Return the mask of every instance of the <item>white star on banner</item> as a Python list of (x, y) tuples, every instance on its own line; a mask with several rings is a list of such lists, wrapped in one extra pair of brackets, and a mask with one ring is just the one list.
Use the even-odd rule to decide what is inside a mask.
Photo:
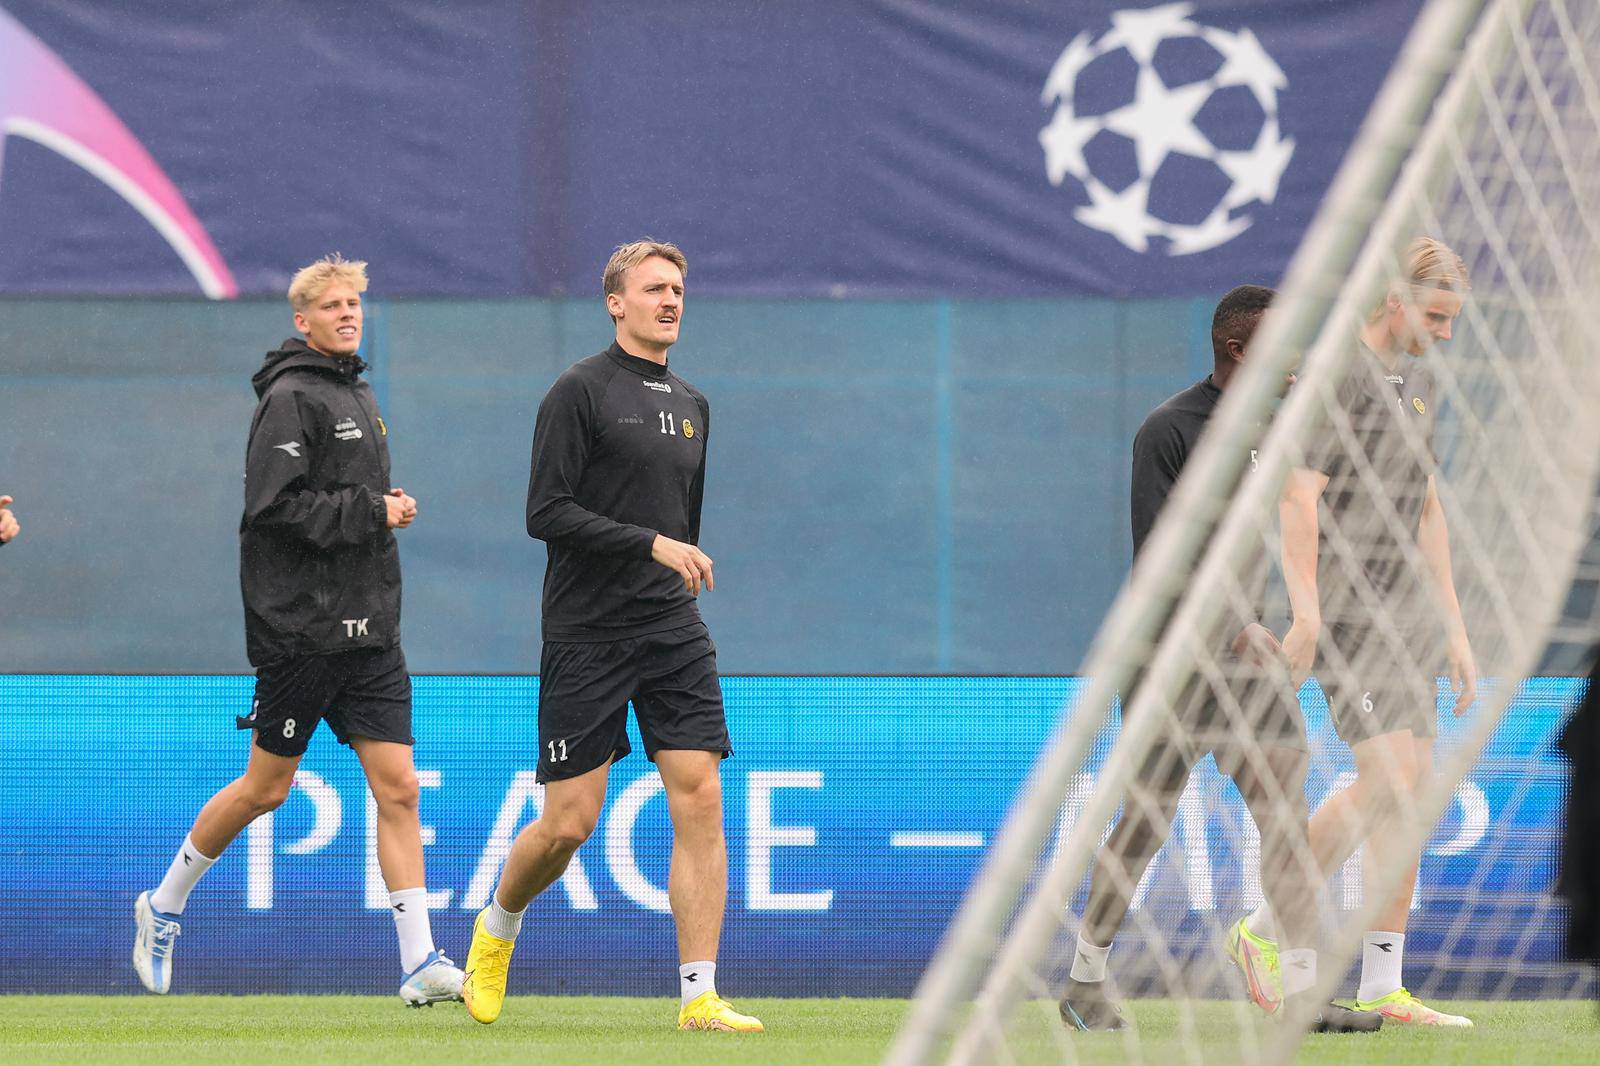
[(1266, 52), (1253, 32), (1247, 28), (1231, 33), (1207, 27), (1202, 30), (1202, 37), (1224, 57), (1224, 63), (1214, 79), (1221, 85), (1246, 84), (1262, 107), (1271, 114), (1275, 107), (1276, 92), (1287, 87), (1288, 81), (1282, 69)]
[(1215, 89), (1211, 81), (1200, 82), (1174, 89), (1167, 88), (1151, 66), (1142, 66), (1139, 72), (1135, 98), (1132, 103), (1107, 115), (1104, 122), (1107, 127), (1130, 138), (1135, 143), (1141, 177), (1150, 178), (1169, 153), (1177, 151), (1204, 159), (1213, 158), (1216, 149), (1194, 124), (1194, 117)]
[(1222, 206), (1232, 209), (1259, 199), (1262, 203), (1272, 203), (1295, 146), (1294, 140), (1280, 138), (1276, 118), (1265, 121), (1255, 145), (1249, 151), (1226, 151), (1217, 153), (1216, 162), (1233, 184)]
[(1114, 193), (1097, 182), (1086, 186), (1092, 203), (1075, 208), (1074, 217), (1083, 224), (1110, 234), (1127, 247), (1138, 252), (1147, 251), (1149, 237), (1160, 230), (1147, 213), (1148, 184), (1144, 182), (1133, 182), (1121, 193)]
[(1165, 5), (1144, 10), (1128, 10), (1115, 12), (1111, 17), (1113, 28), (1101, 38), (1103, 51), (1109, 51), (1124, 46), (1141, 66), (1148, 66), (1161, 42), (1169, 38), (1195, 36), (1202, 28), (1187, 17), (1193, 12), (1193, 4), (1185, 2)]
[(1047, 175), (1052, 185), (1060, 185), (1065, 175), (1069, 174), (1081, 178), (1089, 172), (1082, 148), (1099, 132), (1099, 123), (1092, 119), (1082, 119), (1074, 117), (1067, 107), (1057, 108), (1051, 122), (1039, 132), (1039, 141), (1046, 154)]

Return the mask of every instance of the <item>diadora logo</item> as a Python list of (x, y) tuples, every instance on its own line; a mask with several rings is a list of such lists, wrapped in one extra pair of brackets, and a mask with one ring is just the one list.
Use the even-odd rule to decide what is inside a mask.
[(8, 13), (0, 9), (0, 134), (27, 138), (76, 164), (122, 197), (174, 249), (208, 298), (237, 297), (238, 287), (225, 262), (179, 192), (140, 142), (104, 101), (67, 66), (59, 56)]
[(618, 424), (644, 424), (646, 420), (639, 416), (620, 416), (616, 419)]
[(297, 441), (292, 441), (279, 444), (273, 446), (275, 449), (285, 451), (290, 457), (301, 458), (301, 452), (300, 454), (301, 443)]
[(1278, 93), (1289, 85), (1285, 74), (1249, 29), (1230, 31), (1192, 21), (1193, 2), (1112, 13), (1110, 29), (1096, 36), (1082, 31), (1065, 47), (1046, 80), (1041, 101), (1055, 107), (1051, 122), (1038, 134), (1050, 183), (1059, 186), (1070, 176), (1088, 201), (1073, 209), (1073, 219), (1142, 254), (1158, 249), (1171, 257), (1202, 252), (1232, 241), (1252, 225), (1251, 215), (1239, 213), (1252, 204), (1272, 204), (1296, 144), (1279, 132)]
[(348, 638), (363, 637), (368, 636), (368, 629), (369, 617), (359, 619), (346, 619), (342, 620)]
[(642, 379), (642, 384), (647, 388), (660, 392), (671, 394), (673, 390), (670, 384), (666, 382), (647, 379)]
[(345, 418), (334, 425), (335, 437), (340, 440), (354, 440), (363, 438), (362, 432), (353, 419)]

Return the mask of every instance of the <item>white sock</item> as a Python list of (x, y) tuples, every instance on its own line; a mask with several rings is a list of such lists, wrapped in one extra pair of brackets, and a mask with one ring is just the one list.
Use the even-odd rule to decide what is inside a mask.
[(1096, 946), (1089, 943), (1080, 932), (1077, 938), (1074, 960), (1070, 975), (1073, 980), (1081, 982), (1099, 982), (1105, 980), (1107, 961), (1111, 949), (1110, 945)]
[(684, 963), (679, 967), (681, 1003), (685, 1005), (695, 998), (706, 993), (715, 991), (716, 962), (702, 961)]
[(403, 971), (409, 974), (420, 966), (435, 949), (431, 931), (425, 886), (389, 892), (389, 899), (396, 928)]
[(489, 906), (484, 913), (484, 929), (492, 935), (505, 940), (516, 941), (526, 910), (512, 912), (502, 907), (496, 893), (492, 898)]
[(1402, 988), (1402, 963), (1405, 934), (1383, 931), (1368, 931), (1363, 938), (1361, 979), (1357, 999), (1363, 1002), (1371, 1002)]
[(1285, 997), (1310, 990), (1315, 983), (1317, 972), (1317, 952), (1313, 949), (1301, 948), (1280, 951), (1279, 959)]
[(1271, 940), (1277, 939), (1277, 932), (1274, 918), (1269, 904), (1264, 902), (1245, 919), (1245, 926), (1256, 936)]
[(195, 847), (190, 837), (187, 835), (161, 883), (151, 894), (150, 903), (153, 909), (168, 914), (181, 914), (185, 907), (188, 896), (200, 878), (217, 860), (213, 857), (206, 857)]

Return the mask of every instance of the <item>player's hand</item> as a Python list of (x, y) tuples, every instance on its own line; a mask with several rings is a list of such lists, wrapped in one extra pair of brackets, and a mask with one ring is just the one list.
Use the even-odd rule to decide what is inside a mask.
[(415, 520), (417, 513), (417, 503), (415, 499), (407, 495), (402, 488), (395, 487), (389, 490), (384, 499), (387, 513), (386, 522), (388, 528), (406, 528)]
[(658, 534), (652, 544), (651, 554), (654, 561), (676, 572), (683, 578), (687, 591), (692, 595), (698, 595), (702, 586), (709, 591), (713, 589), (712, 560), (695, 545), (677, 541)]
[(1266, 627), (1259, 623), (1251, 623), (1243, 628), (1233, 642), (1232, 649), (1235, 656), (1244, 662), (1259, 667), (1286, 666), (1288, 661), (1282, 645)]
[(20, 532), (20, 524), (9, 508), (13, 501), (12, 497), (0, 494), (0, 543), (8, 542), (16, 537)]
[(1320, 620), (1296, 618), (1282, 643), (1293, 683), (1298, 686), (1304, 682), (1309, 675), (1314, 664), (1317, 645), (1320, 635)]
[(1473, 653), (1466, 635), (1463, 630), (1451, 638), (1448, 653), (1451, 675), (1452, 691), (1457, 694), (1453, 710), (1457, 717), (1464, 715), (1477, 696), (1478, 671)]

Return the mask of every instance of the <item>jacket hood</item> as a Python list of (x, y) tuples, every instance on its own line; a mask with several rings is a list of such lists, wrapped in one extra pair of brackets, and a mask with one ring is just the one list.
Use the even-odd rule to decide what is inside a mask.
[(352, 381), (368, 367), (358, 356), (344, 357), (330, 357), (310, 348), (301, 337), (286, 339), (278, 349), (267, 353), (262, 365), (251, 378), (258, 400), (280, 375), (294, 369), (304, 368), (340, 377)]

